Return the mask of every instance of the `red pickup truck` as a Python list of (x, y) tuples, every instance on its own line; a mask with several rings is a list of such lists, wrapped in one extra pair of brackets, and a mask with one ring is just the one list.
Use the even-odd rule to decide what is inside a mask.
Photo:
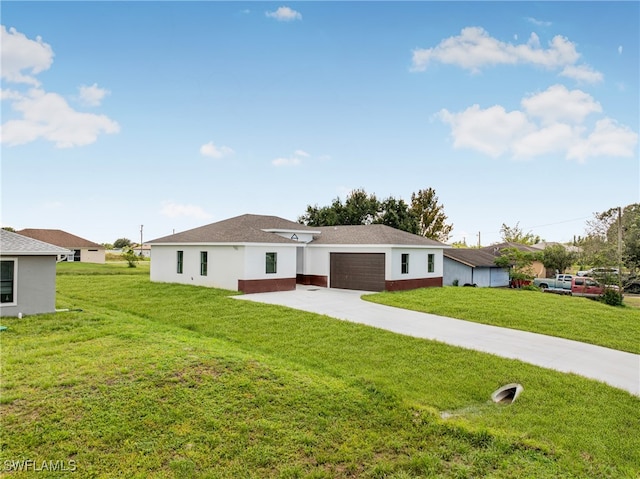
[(571, 296), (581, 296), (591, 298), (597, 298), (603, 295), (605, 290), (605, 286), (599, 283), (595, 279), (588, 277), (573, 277), (571, 284)]

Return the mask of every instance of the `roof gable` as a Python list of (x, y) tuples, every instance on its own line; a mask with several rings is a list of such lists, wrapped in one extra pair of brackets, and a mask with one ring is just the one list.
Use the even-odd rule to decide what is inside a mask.
[(297, 241), (283, 237), (275, 233), (276, 231), (301, 232), (313, 232), (319, 230), (275, 216), (267, 216), (246, 214), (182, 232), (149, 241), (150, 244), (169, 243), (269, 243), (298, 244)]
[(11, 232), (0, 228), (0, 253), (4, 255), (39, 255), (48, 256), (67, 255), (72, 253), (70, 250), (32, 238), (16, 233)]
[(347, 225), (320, 227), (321, 234), (317, 236), (311, 244), (334, 244), (367, 245), (387, 245), (420, 246), (447, 247), (447, 245), (431, 239), (387, 226), (382, 224), (370, 224), (368, 225)]
[(96, 243), (58, 229), (24, 229), (17, 232), (18, 234), (51, 244), (66, 248), (86, 248), (105, 249), (102, 245)]

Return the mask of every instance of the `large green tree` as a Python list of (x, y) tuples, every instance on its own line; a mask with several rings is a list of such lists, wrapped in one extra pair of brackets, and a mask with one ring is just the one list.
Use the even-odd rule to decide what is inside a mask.
[(405, 201), (401, 199), (398, 200), (392, 197), (389, 197), (380, 204), (381, 208), (375, 223), (380, 223), (388, 226), (415, 234), (419, 233), (417, 218)]
[(439, 241), (446, 242), (449, 238), (454, 225), (446, 223), (447, 217), (444, 213), (444, 206), (438, 203), (438, 198), (433, 188), (428, 188), (412, 194), (411, 199), (411, 210), (417, 219), (418, 227), (418, 234)]
[(446, 241), (449, 237), (453, 226), (446, 223), (447, 218), (442, 205), (438, 204), (438, 199), (432, 187), (411, 195), (411, 204), (407, 204), (404, 200), (391, 197), (381, 201), (373, 194), (369, 194), (363, 189), (358, 189), (351, 192), (343, 203), (338, 197), (328, 206), (308, 205), (304, 214), (298, 218), (298, 222), (311, 226), (355, 225), (360, 224), (384, 224), (410, 233), (417, 234), (441, 241)]
[(533, 235), (531, 232), (525, 233), (519, 225), (519, 221), (515, 226), (509, 226), (503, 223), (501, 229), (500, 228), (501, 237), (504, 242), (515, 243), (530, 245), (536, 244), (541, 242), (541, 238), (537, 235)]
[(549, 246), (543, 250), (540, 258), (545, 267), (545, 268), (559, 271), (560, 273), (564, 273), (566, 269), (570, 267), (577, 259), (577, 254), (564, 246), (559, 244)]
[[(582, 262), (587, 265), (599, 267), (610, 267), (618, 265), (620, 261), (634, 274), (640, 267), (640, 203), (634, 203), (622, 208), (611, 208), (603, 212), (594, 213), (593, 218), (587, 222), (587, 236), (580, 241), (583, 252)], [(621, 225), (622, 230), (619, 236), (619, 224)], [(618, 252), (621, 248), (621, 258)], [(621, 212), (621, 217), (617, 218)]]

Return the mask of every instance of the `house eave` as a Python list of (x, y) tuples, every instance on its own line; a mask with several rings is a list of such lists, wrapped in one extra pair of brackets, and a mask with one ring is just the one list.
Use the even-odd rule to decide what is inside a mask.
[(155, 246), (168, 246), (179, 247), (196, 246), (205, 247), (228, 246), (235, 247), (258, 246), (281, 247), (298, 247), (305, 246), (305, 243), (291, 242), (276, 242), (272, 243), (268, 242), (164, 242), (160, 243), (151, 243), (150, 245), (151, 249)]
[(340, 247), (349, 248), (390, 248), (413, 249), (429, 249), (440, 250), (446, 248), (446, 246), (440, 245), (411, 245), (382, 243), (378, 244), (339, 243), (319, 243), (309, 242), (306, 246), (321, 248), (319, 247), (330, 248)]
[(55, 256), (74, 255), (74, 251), (70, 250), (63, 251), (1, 251), (0, 254), (1, 257), (5, 257), (12, 256), (10, 257), (23, 256)]

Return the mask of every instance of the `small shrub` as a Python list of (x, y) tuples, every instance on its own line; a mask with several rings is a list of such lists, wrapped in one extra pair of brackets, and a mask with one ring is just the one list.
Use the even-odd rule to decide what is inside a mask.
[(122, 254), (122, 258), (126, 260), (129, 268), (133, 268), (137, 267), (137, 263), (139, 259), (137, 255), (135, 253), (131, 248), (129, 248)]
[(618, 291), (613, 289), (606, 289), (604, 293), (601, 298), (601, 301), (608, 305), (613, 306), (622, 306), (623, 302), (623, 298), (622, 294)]
[(457, 286), (455, 287), (459, 286), (459, 281), (458, 279), (454, 279), (452, 283), (452, 286)]
[(534, 291), (541, 291), (541, 288), (538, 287), (531, 283), (531, 284), (524, 285), (520, 288), (521, 290)]

